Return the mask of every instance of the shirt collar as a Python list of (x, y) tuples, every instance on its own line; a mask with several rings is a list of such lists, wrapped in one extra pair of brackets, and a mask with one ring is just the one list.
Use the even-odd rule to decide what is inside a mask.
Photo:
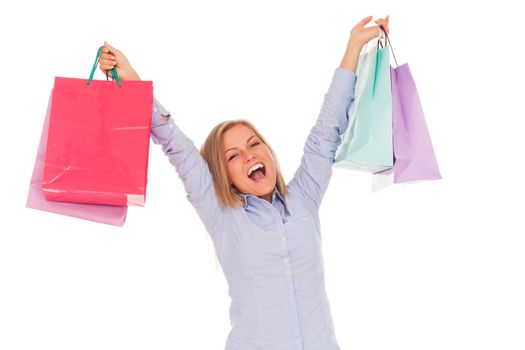
[[(249, 201), (252, 200), (256, 198), (262, 200), (264, 200), (254, 195), (250, 194), (246, 194), (238, 192), (237, 193), (243, 198), (244, 202), (244, 209), (248, 208)], [(273, 191), (272, 198), (272, 203), (278, 198), (282, 202), (286, 209), (286, 203), (280, 192), (278, 190), (276, 186)]]

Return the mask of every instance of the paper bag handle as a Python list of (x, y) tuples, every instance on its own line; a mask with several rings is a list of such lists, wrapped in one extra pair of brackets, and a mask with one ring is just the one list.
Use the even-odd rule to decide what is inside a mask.
[[(102, 46), (98, 49), (96, 57), (91, 73), (87, 82), (87, 85), (89, 85), (94, 75), (99, 59), (99, 57), (104, 46)], [(115, 80), (116, 81), (118, 86), (121, 87), (121, 84), (115, 67), (114, 67), (110, 70), (109, 70), (112, 76), (113, 80)], [(108, 80), (108, 75), (106, 71), (106, 80)]]
[(391, 51), (395, 61), (397, 67), (399, 67), (398, 63), (396, 58), (390, 41), (385, 29), (381, 24), (379, 27), (382, 31), (386, 39), (386, 43), (387, 41), (390, 48), (390, 52)]

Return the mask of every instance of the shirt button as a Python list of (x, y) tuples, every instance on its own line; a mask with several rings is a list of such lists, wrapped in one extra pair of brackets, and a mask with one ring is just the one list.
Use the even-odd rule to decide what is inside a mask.
[(286, 240), (286, 237), (282, 237), (281, 240), (283, 242), (287, 241)]
[(287, 270), (284, 272), (288, 275), (292, 274), (291, 273), (291, 271), (289, 270)]
[(288, 263), (288, 259), (286, 258), (282, 261), (284, 261), (284, 263)]

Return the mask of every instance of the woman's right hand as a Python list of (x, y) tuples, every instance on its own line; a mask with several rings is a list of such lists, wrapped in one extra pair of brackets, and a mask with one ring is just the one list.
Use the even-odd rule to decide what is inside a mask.
[(139, 76), (132, 67), (127, 59), (124, 54), (120, 51), (111, 46), (105, 41), (104, 46), (101, 52), (99, 60), (99, 66), (102, 72), (111, 76), (111, 72), (107, 72), (116, 66), (117, 73), (120, 80), (140, 80)]

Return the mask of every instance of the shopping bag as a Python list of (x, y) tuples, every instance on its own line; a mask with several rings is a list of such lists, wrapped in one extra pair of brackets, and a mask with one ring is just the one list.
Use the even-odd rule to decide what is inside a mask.
[(395, 68), (391, 68), (393, 104), (393, 133), (395, 162), (394, 167), (394, 183), (401, 183), (426, 180), (440, 179), (441, 177), (428, 129), (426, 123), (419, 97), (409, 66), (405, 63)]
[(390, 74), (389, 53), (389, 47), (379, 47), (381, 41), (379, 40), (361, 55), (359, 59), (354, 103), (348, 112), (349, 124), (341, 136), (341, 142), (337, 148), (333, 166), (360, 170), (374, 173), (393, 167), (392, 124), (392, 100)]
[[(407, 63), (398, 66), (393, 50), (391, 51), (397, 68), (390, 67), (392, 85), (393, 123), (393, 146), (394, 156), (393, 179), (391, 173), (377, 174), (381, 176), (388, 176), (396, 183), (402, 183), (440, 179), (441, 177), (433, 147), (416, 86), (409, 67)], [(387, 33), (381, 28), (390, 48), (392, 47)]]
[(113, 205), (134, 205), (143, 206), (145, 202), (150, 131), (151, 127), (151, 113), (153, 101), (153, 87), (151, 81), (117, 81), (92, 80), (102, 46), (99, 50), (89, 79), (83, 79), (56, 77), (53, 90), (42, 189), (47, 200), (56, 201)]
[(49, 118), (51, 107), (51, 95), (50, 97), (46, 115), (41, 135), (40, 142), (35, 162), (27, 199), (26, 207), (49, 212), (85, 219), (98, 222), (120, 226), (124, 224), (127, 213), (127, 206), (121, 206), (89, 204), (48, 201), (45, 198), (42, 189), (45, 155), (48, 134)]

